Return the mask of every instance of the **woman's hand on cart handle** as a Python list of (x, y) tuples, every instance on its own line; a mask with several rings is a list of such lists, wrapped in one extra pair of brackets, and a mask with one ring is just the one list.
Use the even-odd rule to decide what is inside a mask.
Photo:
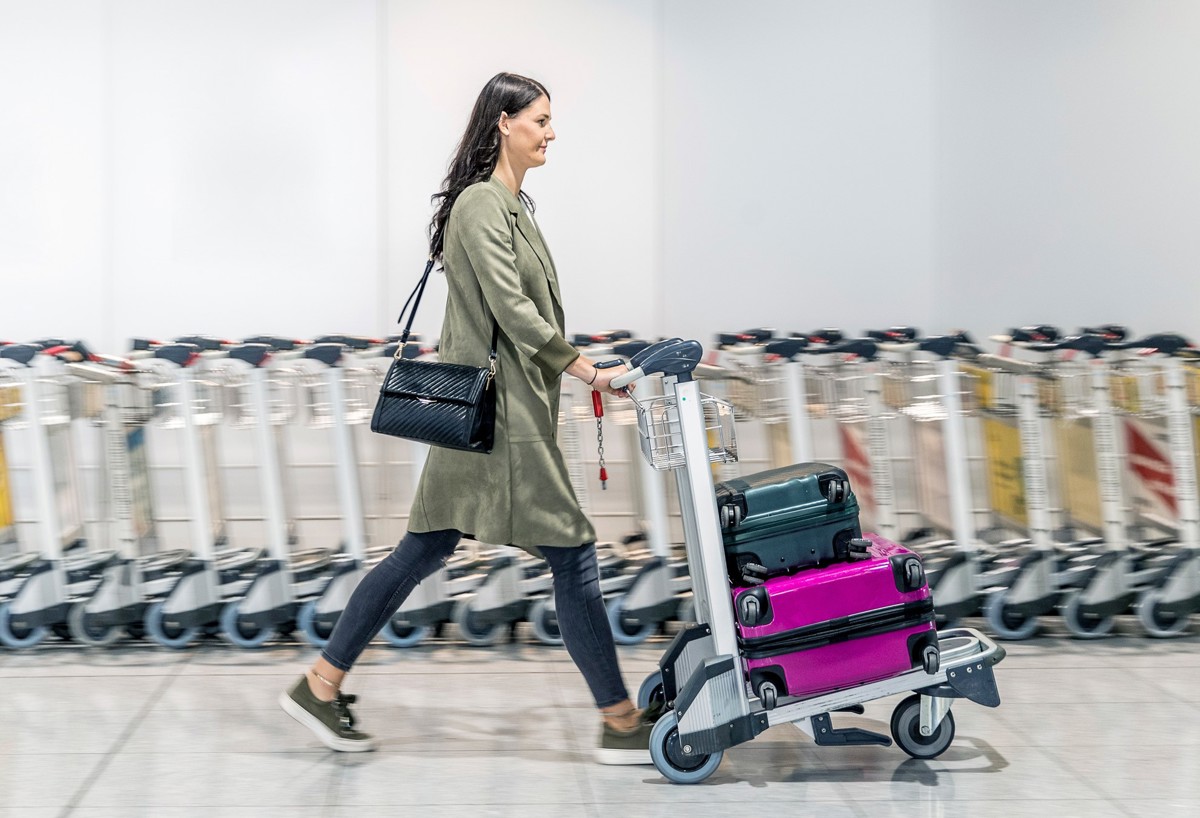
[(615, 390), (626, 391), (628, 386), (646, 375), (640, 366), (631, 370), (627, 369), (620, 373), (615, 374), (609, 381), (607, 385), (610, 389)]
[(591, 385), (596, 392), (602, 394), (610, 394), (627, 398), (630, 390), (623, 386), (614, 386), (613, 382), (620, 376), (629, 371), (625, 362), (619, 359), (613, 359), (595, 364), (596, 372), (594, 381)]

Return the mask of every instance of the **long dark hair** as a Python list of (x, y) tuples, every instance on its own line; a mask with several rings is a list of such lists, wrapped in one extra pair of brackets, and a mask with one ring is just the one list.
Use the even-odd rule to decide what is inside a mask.
[[(497, 126), (501, 112), (514, 116), (544, 95), (549, 99), (549, 93), (541, 83), (526, 77), (510, 73), (500, 73), (489, 80), (480, 93), (472, 110), (467, 127), (458, 145), (443, 183), (443, 189), (431, 197), (437, 208), (429, 228), (431, 256), (439, 260), (442, 254), (446, 227), (451, 210), (458, 196), (470, 185), (488, 179), (497, 165), (500, 149), (500, 136)], [(534, 206), (532, 200), (522, 191), (520, 195), (531, 212)]]

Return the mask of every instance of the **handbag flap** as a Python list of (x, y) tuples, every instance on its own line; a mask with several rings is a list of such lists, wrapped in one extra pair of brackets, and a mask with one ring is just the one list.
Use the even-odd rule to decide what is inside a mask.
[(490, 374), (489, 369), (457, 364), (415, 361), (399, 359), (393, 362), (384, 380), (381, 390), (385, 394), (403, 397), (473, 404), (478, 402), (486, 387)]

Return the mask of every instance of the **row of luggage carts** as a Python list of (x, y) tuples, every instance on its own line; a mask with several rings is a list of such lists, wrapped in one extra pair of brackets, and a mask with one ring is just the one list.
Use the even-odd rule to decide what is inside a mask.
[[(423, 447), (370, 434), (365, 427), (395, 343), (332, 335), (306, 342), (263, 336), (233, 342), (192, 335), (165, 344), (142, 340), (120, 359), (57, 339), (0, 348), (0, 645), (32, 648), (51, 634), (98, 646), (133, 636), (180, 648), (217, 633), (233, 645), (252, 648), (295, 635), (323, 645), (355, 582), (399, 540)], [(943, 626), (980, 614), (1001, 639), (1027, 638), (1047, 616), (1060, 616), (1071, 633), (1088, 639), (1111, 633), (1119, 616), (1133, 611), (1145, 632), (1158, 637), (1182, 634), (1200, 601), (1193, 418), (1200, 394), (1191, 345), (1173, 334), (1137, 339), (1110, 325), (1066, 336), (1051, 327), (1021, 328), (997, 339), (999, 352), (986, 353), (965, 334), (924, 338), (911, 328), (893, 328), (850, 339), (834, 329), (784, 336), (765, 330), (721, 334), (694, 373), (714, 395), (705, 405), (706, 435), (728, 455), (709, 464), (715, 479), (733, 479), (761, 467), (826, 461), (843, 469), (861, 507), (864, 528), (921, 554)], [(674, 403), (646, 380), (633, 401), (595, 402), (586, 387), (566, 378), (559, 433), (577, 496), (601, 532), (602, 575), (615, 637), (631, 644), (695, 618), (684, 540), (686, 508), (662, 474), (681, 464)], [(381, 634), (391, 644), (405, 648), (448, 633), (477, 645), (491, 645), (523, 623), (536, 641), (559, 643), (553, 596), (541, 562), (469, 540), (444, 570), (423, 584)], [(649, 346), (626, 331), (573, 337), (589, 357), (634, 356)], [(435, 355), (417, 341), (401, 354)], [(334, 505), (314, 512), (314, 496)]]
[[(323, 646), (358, 579), (402, 537), (412, 491), (423, 464), (426, 447), (369, 433), (368, 426), (380, 382), (398, 348), (395, 341), (330, 335), (307, 342), (265, 335), (236, 341), (189, 335), (164, 343), (141, 339), (122, 357), (95, 354), (82, 343), (54, 339), (0, 346), (0, 646), (30, 649), (54, 637), (97, 647), (142, 638), (179, 649), (215, 635), (238, 647), (253, 648), (296, 636)], [(634, 644), (680, 620), (691, 620), (687, 566), (671, 549), (666, 495), (658, 471), (629, 452), (638, 450), (636, 413), (628, 408), (609, 414), (609, 460), (622, 489), (606, 492), (585, 465), (603, 454), (603, 443), (593, 440), (603, 405), (568, 383), (562, 402), (560, 438), (580, 502), (620, 535), (599, 544), (602, 579), (615, 636), (621, 643)], [(391, 645), (410, 648), (438, 635), (451, 635), (484, 647), (519, 631), (545, 644), (561, 644), (549, 574), (543, 563), (514, 550), (467, 540), (442, 571), (425, 580), (380, 634)], [(575, 339), (593, 355), (631, 354), (648, 345), (616, 335)], [(398, 351), (409, 357), (437, 354), (416, 339)]]
[(1200, 409), (1200, 353), (1182, 336), (1164, 333), (1134, 338), (1124, 327), (1108, 325), (1066, 334), (1050, 326), (1023, 327), (990, 339), (996, 351), (988, 352), (964, 333), (927, 338), (904, 326), (849, 339), (833, 329), (782, 338), (764, 329), (722, 335), (708, 376), (720, 378), (742, 426), (742, 441), (757, 433), (772, 465), (820, 460), (844, 467), (861, 502), (864, 527), (910, 547), (922, 555), (944, 624), (982, 614), (991, 632), (1004, 639), (1027, 639), (1050, 617), (1057, 617), (1073, 637), (1100, 638), (1113, 632), (1121, 616), (1133, 614), (1140, 632), (1160, 638), (1183, 634), (1200, 604), (1200, 571), (1196, 479), (1197, 413)]

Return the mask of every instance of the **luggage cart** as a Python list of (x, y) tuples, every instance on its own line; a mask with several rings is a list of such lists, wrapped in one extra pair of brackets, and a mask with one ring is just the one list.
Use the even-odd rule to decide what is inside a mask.
[(94, 591), (97, 577), (114, 552), (77, 553), (82, 542), (83, 526), (71, 438), (71, 405), (63, 362), (56, 357), (66, 346), (16, 345), (0, 346), (0, 365), (20, 387), (8, 395), (19, 395), (22, 412), (6, 421), (6, 428), (23, 427), (28, 459), (34, 519), (35, 558), (11, 560), (0, 577), (10, 596), (0, 601), (0, 644), (13, 648), (29, 648), (40, 644), (51, 631), (68, 637), (67, 616), (73, 595), (82, 596)]
[[(335, 487), (341, 510), (343, 536), (333, 569), (319, 595), (302, 605), (298, 622), (307, 639), (317, 647), (325, 645), (352, 592), (371, 565), (385, 557), (392, 547), (370, 548), (361, 488), (361, 472), (354, 435), (355, 428), (364, 425), (371, 415), (379, 383), (376, 370), (338, 342), (323, 341), (304, 350), (305, 361), (316, 366), (306, 384), (309, 425), (330, 430), (335, 466)], [(450, 620), (453, 602), (446, 589), (448, 572), (444, 567), (421, 583), (392, 618), (385, 623), (380, 634), (395, 647), (412, 647), (424, 641), (435, 628)], [(361, 354), (390, 361), (397, 347), (380, 348), (368, 345), (361, 348)], [(411, 356), (420, 353), (414, 345)]]
[(972, 379), (961, 362), (981, 352), (965, 332), (952, 335), (914, 339), (918, 349), (909, 365), (908, 403), (901, 409), (912, 424), (913, 457), (920, 520), (925, 536), (909, 545), (921, 554), (928, 580), (937, 602), (938, 622), (951, 627), (962, 618), (978, 614), (982, 603), (981, 576), (991, 557), (980, 535), (978, 521), (987, 519), (986, 497), (980, 499), (974, 489), (984, 484), (976, 473), (983, 459)]
[(973, 359), (982, 392), (992, 506), (1003, 527), (1027, 534), (1028, 540), (1010, 540), (1007, 554), (998, 555), (983, 580), (987, 595), (982, 609), (990, 629), (1003, 639), (1017, 640), (1029, 638), (1037, 631), (1039, 617), (1057, 612), (1065, 594), (1086, 584), (1097, 563), (1099, 538), (1072, 540), (1073, 530), (1064, 504), (1058, 458), (1053, 429), (1063, 407), (1053, 367), (1046, 364), (1044, 351), (1033, 350), (1030, 345), (1060, 339), (1060, 334), (1043, 327), (1036, 335), (1022, 330), (996, 340), (1021, 346), (1017, 350), (1042, 359), (1038, 362), (1000, 355), (984, 354)]
[(94, 418), (98, 439), (100, 479), (96, 480), (100, 515), (89, 535), (102, 548), (115, 550), (117, 557), (106, 564), (95, 592), (72, 603), (67, 617), (71, 638), (84, 645), (101, 646), (112, 644), (125, 633), (137, 637), (143, 636), (142, 623), (148, 604), (163, 595), (189, 555), (186, 550), (159, 551), (146, 452), (146, 429), (154, 414), (153, 395), (132, 362), (119, 359), (98, 359), (90, 362), (68, 364), (67, 369), (73, 377), (102, 391), (102, 405)]
[(16, 520), (12, 498), (12, 484), (8, 468), (8, 459), (5, 452), (4, 430), (6, 422), (18, 418), (21, 413), (21, 399), (19, 382), (0, 370), (0, 599), (5, 595), (4, 579), (6, 568), (10, 561), (19, 557), (20, 544), (17, 535)]
[(890, 540), (901, 541), (908, 530), (919, 527), (915, 496), (910, 489), (916, 483), (912, 472), (912, 447), (906, 417), (898, 410), (905, 405), (907, 380), (903, 360), (890, 360), (887, 355), (904, 356), (913, 345), (892, 342), (892, 349), (884, 353), (875, 339), (866, 338), (806, 346), (799, 354), (823, 358), (830, 363), (811, 367), (808, 379), (817, 396), (810, 398), (809, 412), (834, 425), (831, 437), (838, 441), (838, 452), (831, 456), (817, 455), (819, 459), (844, 468), (862, 507), (863, 525)]
[(320, 548), (291, 552), (279, 440), (279, 431), (296, 416), (297, 377), (294, 370), (273, 364), (274, 346), (266, 344), (243, 344), (227, 349), (228, 364), (224, 374), (224, 394), (238, 396), (227, 404), (232, 423), (253, 430), (266, 555), (253, 566), (244, 591), (223, 603), (220, 619), (222, 636), (237, 647), (256, 648), (277, 637), (289, 635), (294, 628), (300, 604), (313, 594), (331, 563), (331, 551)]
[(1135, 516), (1130, 503), (1119, 428), (1124, 425), (1120, 407), (1129, 405), (1127, 400), (1114, 400), (1113, 385), (1137, 385), (1142, 367), (1122, 365), (1118, 356), (1125, 347), (1123, 330), (1105, 335), (1087, 334), (1030, 345), (1040, 351), (1067, 351), (1054, 369), (1062, 407), (1056, 426), (1061, 474), (1068, 523), (1075, 534), (1097, 535), (1104, 541), (1096, 546), (1096, 556), (1083, 584), (1064, 593), (1061, 603), (1062, 619), (1073, 636), (1094, 639), (1112, 633), (1116, 616), (1128, 611), (1140, 590), (1155, 584), (1171, 558), (1171, 537), (1163, 537), (1165, 530), (1149, 537), (1148, 520)]
[[(154, 388), (160, 429), (176, 430), (181, 453), (187, 528), (191, 555), (164, 595), (146, 608), (144, 630), (157, 644), (174, 649), (186, 648), (206, 634), (218, 632), (224, 602), (241, 594), (249, 582), (249, 575), (264, 554), (261, 548), (218, 549), (223, 542), (224, 525), (220, 513), (220, 488), (215, 455), (214, 428), (221, 418), (220, 396), (205, 369), (204, 353), (194, 344), (144, 345), (146, 356), (137, 360), (156, 377)], [(207, 355), (223, 355), (218, 350)]]
[(950, 707), (954, 698), (967, 698), (990, 707), (1000, 704), (992, 667), (1003, 658), (1003, 650), (983, 634), (969, 629), (957, 629), (939, 634), (941, 666), (934, 674), (918, 669), (886, 680), (805, 699), (780, 698), (770, 710), (749, 692), (747, 673), (739, 647), (716, 502), (709, 471), (710, 461), (737, 458), (732, 406), (701, 394), (692, 374), (703, 352), (698, 342), (672, 340), (654, 346), (632, 360), (635, 369), (613, 382), (616, 387), (652, 374), (663, 374), (663, 397), (640, 404), (638, 421), (643, 433), (643, 452), (656, 468), (674, 470), (683, 507), (688, 560), (693, 576), (698, 624), (677, 634), (659, 663), (659, 670), (643, 683), (667, 708), (652, 728), (650, 751), (657, 770), (673, 783), (697, 783), (707, 778), (719, 765), (725, 749), (750, 740), (774, 724), (795, 723), (821, 745), (890, 744), (888, 737), (858, 729), (834, 729), (830, 713), (905, 691), (915, 691), (893, 711), (891, 734), (904, 751), (917, 758), (934, 758), (948, 747), (955, 733)]
[(1175, 527), (1179, 544), (1158, 577), (1139, 593), (1134, 608), (1140, 625), (1148, 635), (1164, 639), (1186, 633), (1192, 617), (1200, 608), (1200, 502), (1197, 491), (1196, 460), (1200, 436), (1196, 433), (1200, 408), (1200, 355), (1188, 340), (1176, 334), (1158, 334), (1127, 344), (1147, 357), (1143, 362), (1151, 372), (1143, 372), (1138, 392), (1139, 418), (1127, 418), (1126, 439), (1130, 451), (1131, 471), (1141, 480), (1142, 511)]

